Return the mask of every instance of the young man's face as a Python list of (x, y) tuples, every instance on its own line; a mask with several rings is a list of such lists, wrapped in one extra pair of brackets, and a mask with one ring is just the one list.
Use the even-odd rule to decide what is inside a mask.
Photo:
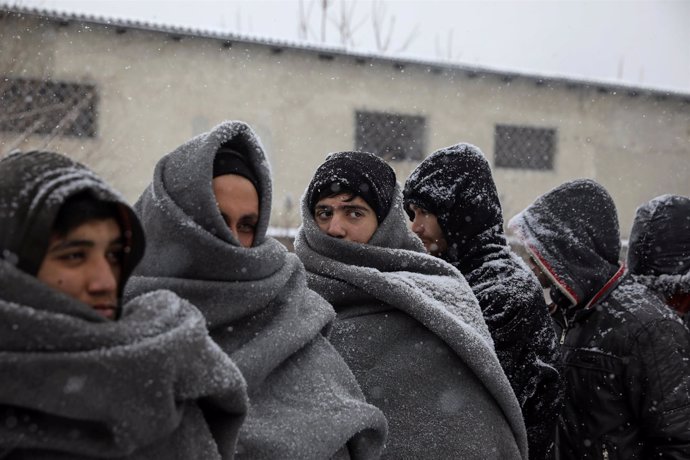
[(352, 198), (351, 194), (340, 194), (335, 196), (320, 199), (316, 204), (314, 214), (316, 223), (322, 231), (330, 236), (360, 243), (368, 243), (378, 227), (378, 221), (375, 213), (365, 200), (358, 196)]
[(94, 220), (88, 221), (72, 229), (64, 236), (52, 235), (47, 252), (38, 271), (37, 278), (45, 284), (90, 306), (107, 318), (114, 319), (116, 315), (118, 302), (117, 296), (121, 275), (121, 265), (124, 252), (124, 243), (121, 229), (115, 219), (110, 218), (103, 220)]
[(259, 201), (258, 194), (252, 182), (242, 176), (232, 174), (228, 174), (213, 178), (213, 189), (220, 212), (229, 228), (242, 247), (251, 247), (255, 237), (256, 228), (259, 218)]
[(443, 232), (438, 222), (437, 216), (416, 205), (412, 204), (410, 208), (414, 213), (414, 218), (412, 222), (412, 230), (422, 241), (428, 253), (437, 257), (443, 254), (449, 248)]

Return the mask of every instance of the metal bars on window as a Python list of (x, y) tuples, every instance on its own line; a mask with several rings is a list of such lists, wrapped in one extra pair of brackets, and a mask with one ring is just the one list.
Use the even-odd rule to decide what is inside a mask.
[(420, 160), (424, 159), (426, 124), (426, 117), (389, 113), (385, 112), (357, 111), (355, 115), (355, 145), (357, 150), (374, 153), (386, 160), (394, 161), (405, 160)]
[(3, 109), (0, 115), (0, 131), (16, 132), (20, 133), (82, 137), (95, 137), (97, 129), (97, 109), (98, 97), (95, 85), (58, 81), (9, 77), (0, 77), (0, 104)]
[(494, 134), (495, 150), (494, 162), (496, 167), (543, 170), (552, 170), (557, 138), (557, 129), (507, 125), (496, 125)]

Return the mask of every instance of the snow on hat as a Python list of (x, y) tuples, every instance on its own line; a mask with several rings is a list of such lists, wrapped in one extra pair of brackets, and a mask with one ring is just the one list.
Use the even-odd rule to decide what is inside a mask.
[(363, 199), (373, 208), (379, 223), (386, 217), (392, 204), (396, 180), (394, 171), (385, 161), (373, 154), (365, 152), (346, 151), (329, 154), (325, 161), (316, 171), (312, 180), (307, 189), (307, 201), (313, 215), (317, 201), (325, 194), (334, 195), (340, 193), (350, 193)]
[(256, 175), (241, 153), (223, 144), (218, 150), (214, 159), (213, 168), (213, 178), (224, 175), (233, 174), (244, 177), (252, 183), (257, 191), (259, 190), (258, 181)]

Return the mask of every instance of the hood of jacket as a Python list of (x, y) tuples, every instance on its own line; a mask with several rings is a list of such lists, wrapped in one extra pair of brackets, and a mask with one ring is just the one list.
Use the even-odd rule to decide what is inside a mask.
[(127, 279), (143, 256), (145, 245), (144, 234), (139, 220), (123, 197), (98, 176), (85, 166), (61, 154), (41, 151), (34, 151), (25, 153), (14, 153), (0, 160), (0, 251), (0, 257), (27, 273), (36, 276), (48, 247), (53, 226), (59, 210), (69, 197), (86, 191), (98, 200), (117, 204), (120, 211), (119, 221), (123, 234), (128, 240), (126, 245), (129, 249), (123, 263), (120, 295)]
[(587, 304), (612, 278), (621, 268), (618, 261), (620, 249), (619, 227), (615, 205), (607, 191), (595, 181), (587, 179), (579, 179), (567, 182), (542, 195), (524, 210), (511, 219), (508, 226), (522, 240), (531, 256), (562, 294), (574, 305)]
[(489, 164), (480, 149), (470, 144), (460, 143), (434, 152), (416, 168), (405, 183), (404, 192), (404, 207), (411, 220), (414, 215), (409, 207), (414, 204), (427, 210), (436, 215), (449, 247), (448, 251), (442, 257), (450, 263), (459, 263), (461, 271), (465, 273), (470, 267), (464, 267), (492, 244), (505, 245), (505, 239), (503, 235), (503, 220), (500, 202)]
[(637, 209), (630, 236), (627, 261), (630, 271), (639, 281), (668, 298), (677, 293), (690, 293), (690, 198), (676, 195), (661, 195), (642, 205)]

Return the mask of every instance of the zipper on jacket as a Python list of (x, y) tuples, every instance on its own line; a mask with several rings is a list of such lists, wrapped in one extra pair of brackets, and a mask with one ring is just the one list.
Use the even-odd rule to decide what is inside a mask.
[(569, 324), (566, 316), (564, 313), (563, 318), (565, 324), (562, 330), (562, 333), (560, 339), (560, 344), (563, 345), (569, 328)]
[(603, 460), (609, 460), (609, 454), (605, 444), (602, 444), (602, 456)]

